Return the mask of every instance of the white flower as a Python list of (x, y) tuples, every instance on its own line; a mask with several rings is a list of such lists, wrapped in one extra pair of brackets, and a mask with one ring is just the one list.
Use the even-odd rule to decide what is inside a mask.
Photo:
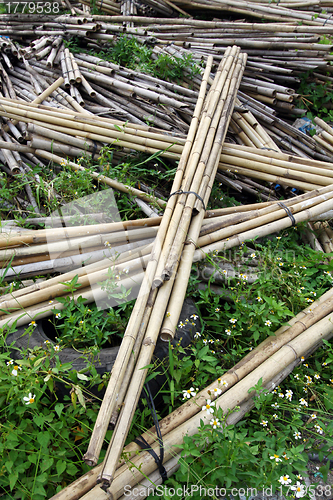
[(277, 402), (273, 403), (275, 404), (271, 404), (271, 407), (278, 408), (279, 408), (279, 406)]
[(18, 374), (18, 370), (22, 370), (22, 367), (18, 365), (14, 365), (13, 368), (12, 372), (11, 373), (12, 375), (17, 376)]
[(255, 299), (259, 302), (262, 302), (264, 300), (259, 296)]
[(129, 273), (129, 269), (128, 268), (124, 268), (123, 270), (123, 274), (124, 273), (128, 274)]
[(300, 401), (300, 404), (304, 406), (308, 406), (308, 404), (306, 400), (304, 398), (300, 398), (299, 403)]
[(279, 418), (277, 414), (273, 414), (273, 418), (276, 420)]
[(313, 427), (316, 429), (317, 433), (321, 434), (321, 435), (323, 434), (323, 430), (320, 425), (317, 424)]
[(220, 308), (215, 308), (215, 312), (220, 312)]
[(213, 429), (217, 429), (216, 428), (221, 426), (221, 422), (220, 424), (219, 419), (213, 419), (210, 421), (210, 425), (212, 425)]
[(301, 475), (297, 475), (296, 478), (299, 480), (303, 480), (302, 476)]
[(265, 323), (266, 326), (271, 326), (271, 324), (272, 324), (270, 320), (266, 320)]
[(288, 399), (290, 402), (292, 399), (293, 391), (291, 390), (287, 390), (285, 395), (286, 399)]
[(105, 241), (104, 244), (104, 246), (109, 246), (109, 241)]
[(297, 441), (297, 439), (301, 439), (301, 433), (296, 431), (294, 433), (294, 437)]
[(189, 317), (192, 319), (196, 320), (199, 316), (195, 314), (193, 314)]
[(299, 380), (299, 374), (295, 374), (294, 377), (295, 379)]
[(7, 365), (8, 366), (13, 365), (14, 361), (12, 359), (10, 360), (6, 363)]
[(271, 456), (270, 457), (271, 460), (275, 460), (276, 463), (281, 462), (282, 462), (282, 459), (278, 456), (280, 455), (275, 454)]
[(225, 333), (228, 335), (231, 335), (231, 330), (229, 329), (225, 329)]
[(306, 495), (306, 491), (303, 485), (298, 481), (297, 480), (297, 484), (293, 486), (291, 486), (291, 490), (295, 491), (295, 494), (296, 498), (300, 498)]
[(207, 400), (206, 401), (206, 406), (205, 404), (202, 408), (202, 411), (207, 411), (205, 412), (209, 415), (215, 412), (213, 406), (215, 406), (215, 402), (213, 402), (209, 399)]
[(237, 321), (237, 319), (233, 318), (232, 317), (229, 321), (230, 323), (235, 324)]
[(291, 478), (290, 480), (289, 475), (284, 475), (280, 477), (278, 481), (283, 485), (287, 485), (291, 483)]
[(265, 420), (261, 420), (260, 425), (264, 426), (262, 427), (267, 427), (268, 423), (269, 422)]
[(253, 253), (249, 256), (253, 259), (257, 258), (256, 257), (256, 254), (254, 253)]
[(224, 380), (220, 381), (220, 382), (223, 387), (227, 387), (228, 386), (228, 382), (225, 380)]
[(284, 398), (284, 394), (283, 393), (279, 393), (278, 395), (280, 398)]
[(187, 390), (183, 390), (183, 399), (188, 399), (192, 396), (196, 396), (196, 392), (194, 388), (192, 386), (191, 388)]
[(214, 387), (213, 392), (215, 395), (220, 395), (222, 392), (223, 391), (219, 388), (215, 388)]
[(25, 405), (33, 404), (35, 400), (36, 395), (32, 395), (32, 393), (29, 393), (28, 397), (23, 397), (23, 400), (26, 401)]
[(65, 166), (67, 163), (65, 159), (62, 159), (60, 163), (61, 166)]
[(60, 350), (60, 346), (59, 345), (55, 345), (54, 348), (54, 349), (56, 352)]
[(61, 318), (61, 314), (59, 313), (58, 313), (54, 316), (58, 319)]
[(35, 321), (33, 319), (29, 324), (29, 326), (33, 326), (36, 327), (37, 326)]
[(311, 413), (311, 418), (314, 419), (318, 418), (317, 417), (317, 416), (314, 412), (312, 415)]
[(319, 374), (315, 374), (314, 377), (314, 378), (318, 380), (319, 378), (320, 380), (320, 375)]
[(201, 333), (200, 332), (196, 332), (194, 336), (194, 338), (198, 338), (201, 337)]

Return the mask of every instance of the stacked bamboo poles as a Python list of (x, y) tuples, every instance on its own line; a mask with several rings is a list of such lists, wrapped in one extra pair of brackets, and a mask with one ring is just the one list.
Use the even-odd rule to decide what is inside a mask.
[(316, 12), (296, 10), (278, 5), (270, 6), (267, 2), (260, 3), (238, 0), (214, 0), (210, 1), (204, 0), (197, 0), (189, 2), (185, 0), (178, 0), (174, 3), (187, 9), (197, 8), (218, 10), (227, 11), (268, 20), (279, 21), (285, 21), (289, 22), (292, 19), (310, 26), (322, 26), (324, 23), (329, 25), (333, 23), (328, 14), (317, 14)]
[[(188, 156), (187, 165), (181, 186), (185, 187), (192, 178), (194, 182), (198, 182), (194, 171), (196, 167), (201, 170), (200, 181), (203, 180), (203, 188), (200, 192), (201, 198), (207, 201), (210, 193), (210, 185), (213, 181), (220, 152), (240, 80), (244, 68), (245, 58), (238, 55), (240, 50), (235, 47), (226, 52), (226, 56), (221, 64), (207, 98), (191, 152)], [(144, 321), (147, 325), (143, 330), (144, 337), (132, 379), (127, 390), (124, 405), (121, 411), (107, 454), (101, 476), (101, 480), (109, 483), (113, 479), (116, 466), (119, 457), (118, 452), (122, 449), (136, 406), (139, 394), (142, 388), (146, 374), (146, 367), (152, 356), (159, 329), (165, 312), (166, 302), (171, 294), (175, 271), (177, 266), (173, 266), (173, 277), (164, 287), (150, 291), (151, 299), (144, 312)], [(104, 398), (88, 450), (85, 458), (91, 460), (96, 454), (96, 442), (100, 437), (99, 416), (106, 417), (106, 413), (103, 409), (103, 403), (109, 402)], [(181, 204), (178, 202), (172, 214), (165, 213), (160, 228), (164, 220), (168, 221), (168, 230), (165, 234), (163, 246), (159, 255), (163, 258), (165, 245), (169, 246), (170, 234), (175, 234), (173, 226), (173, 215)], [(186, 200), (187, 206), (184, 210), (185, 218), (194, 207), (203, 214), (203, 207), (195, 207), (195, 198), (190, 193)], [(186, 166), (183, 155), (177, 172), (181, 172)], [(188, 186), (197, 190), (201, 186), (190, 182)], [(200, 216), (195, 225), (201, 227), (202, 218)], [(152, 256), (157, 262), (158, 254), (152, 250)], [(112, 408), (110, 416), (114, 408), (108, 404), (108, 414)], [(186, 222), (184, 218), (185, 225), (182, 221), (181, 223), (186, 231)], [(209, 149), (208, 156), (205, 148)], [(156, 269), (154, 275), (158, 270), (158, 264)], [(210, 150), (213, 145), (211, 155)]]
[[(253, 350), (240, 362), (227, 372), (219, 376), (228, 383), (228, 389), (221, 387), (223, 394), (217, 401), (218, 406), (228, 411), (252, 395), (246, 394), (246, 388), (251, 388), (256, 384), (260, 377), (264, 378), (263, 385), (271, 388), (274, 377), (283, 371), (283, 366), (288, 366), (289, 362), (298, 364), (300, 356), (305, 355), (316, 347), (322, 338), (329, 338), (332, 334), (332, 327), (330, 323), (333, 308), (332, 289), (288, 322), (289, 326), (283, 326), (276, 331), (274, 337), (269, 337)], [(118, 472), (117, 477), (121, 478), (117, 484), (113, 484), (107, 493), (94, 486), (104, 464), (100, 464), (50, 499), (51, 500), (103, 499), (112, 494), (114, 498), (119, 498), (123, 493), (123, 489), (126, 484), (136, 485), (143, 477), (135, 473), (135, 478), (126, 483), (127, 477), (121, 477), (134, 460), (138, 470), (146, 477), (156, 466), (151, 469), (147, 462), (147, 452), (142, 452), (136, 443), (132, 442), (123, 449), (129, 459), (129, 466), (122, 461), (118, 465)], [(162, 436), (164, 449), (169, 445), (164, 463), (168, 461), (173, 446), (182, 441), (183, 436), (187, 434), (186, 424), (190, 435), (196, 432), (200, 418), (205, 418), (200, 410), (205, 403), (207, 398), (215, 400), (214, 389), (220, 384), (218, 379), (198, 394), (196, 398), (188, 401), (179, 408), (159, 422)], [(155, 447), (158, 442), (155, 429), (151, 428), (142, 435), (151, 446)], [(197, 427), (189, 425), (193, 418), (197, 423)], [(287, 355), (287, 359), (283, 361), (283, 355)], [(276, 367), (272, 360), (278, 361)], [(297, 347), (296, 351), (292, 352), (293, 347)], [(181, 428), (181, 432), (176, 432)]]
[[(254, 228), (259, 228), (268, 234), (275, 229), (272, 222), (283, 219), (286, 228), (292, 222), (285, 210), (289, 209), (289, 214), (303, 213), (305, 220), (322, 213), (322, 203), (332, 199), (332, 188), (328, 187), (313, 193), (307, 193), (298, 197), (285, 201), (283, 211), (280, 203), (269, 203), (259, 204), (260, 208), (243, 206), (241, 211), (234, 208), (216, 210), (212, 219), (210, 213), (206, 214), (207, 218), (203, 221), (198, 242), (199, 247), (240, 234), (245, 230), (249, 231)], [(103, 224), (99, 226), (70, 227), (65, 230), (61, 228), (51, 230), (25, 231), (21, 234), (15, 231), (11, 234), (2, 233), (2, 246), (10, 247), (3, 253), (18, 251), (17, 245), (25, 246), (35, 242), (40, 242), (23, 251), (30, 253), (35, 247), (37, 256), (37, 263), (41, 260), (42, 250), (45, 246), (50, 252), (54, 240), (61, 246), (60, 234), (67, 234), (67, 237), (94, 231), (99, 234), (104, 234), (109, 239), (108, 244), (119, 245), (123, 239), (138, 240), (137, 245), (149, 236), (154, 237), (155, 231), (151, 232), (144, 226), (148, 225), (152, 227), (160, 224), (161, 218), (157, 217), (153, 219), (144, 219), (136, 221), (130, 221), (126, 224), (120, 223)], [(6, 311), (12, 311), (16, 309), (25, 307), (25, 303), (19, 303), (18, 297), (29, 294), (31, 289), (15, 292), (1, 304), (1, 310)], [(62, 283), (72, 278), (76, 271), (69, 275), (64, 275), (45, 282), (43, 287), (49, 287), (54, 283)], [(107, 257), (108, 251), (96, 251), (96, 258), (92, 252), (92, 263), (97, 260), (98, 256)], [(187, 282), (182, 266), (180, 267), (177, 279)], [(58, 294), (65, 293), (66, 288), (59, 285), (55, 290), (53, 298)], [(40, 295), (36, 294), (34, 302), (31, 302), (31, 294), (26, 305), (36, 304), (41, 300)], [(184, 263), (192, 262), (194, 251), (193, 250), (190, 257), (184, 254)], [(127, 233), (120, 232), (111, 234), (106, 231), (127, 228)], [(169, 307), (173, 312), (173, 325), (178, 317), (170, 301)], [(195, 260), (204, 258), (203, 252), (197, 251), (195, 255)], [(85, 256), (74, 257), (74, 262), (80, 263)], [(317, 208), (317, 213), (306, 212), (305, 206), (307, 210), (313, 207)], [(128, 228), (141, 226), (141, 230), (136, 229), (128, 231)], [(107, 261), (103, 261), (102, 268), (107, 267)], [(42, 243), (49, 240), (47, 247)], [(97, 264), (91, 267), (95, 272)], [(81, 270), (84, 275), (90, 268), (85, 271)], [(37, 265), (36, 273), (40, 274)], [(60, 264), (63, 259), (58, 259)]]
[[(161, 155), (174, 159), (178, 159), (183, 147), (184, 139), (160, 134), (146, 127), (141, 128), (133, 124), (125, 124), (121, 122), (108, 119), (82, 116), (70, 111), (54, 110), (43, 106), (23, 104), (10, 100), (0, 98), (1, 109), (0, 113), (5, 117), (23, 121), (49, 130), (48, 134), (50, 138), (58, 138), (76, 147), (81, 145), (82, 149), (65, 150), (76, 156), (80, 155), (86, 145), (91, 150), (93, 146), (89, 140), (97, 140), (105, 143), (114, 144), (149, 153), (156, 153), (164, 150)], [(273, 151), (268, 153), (263, 150), (250, 151), (247, 147), (226, 146), (224, 154), (221, 158), (220, 169), (226, 171), (230, 171), (270, 182), (276, 182), (310, 191), (321, 185), (329, 185), (332, 181), (331, 164), (318, 161), (311, 161), (304, 159), (301, 164), (299, 159)], [(52, 159), (61, 164), (65, 159), (38, 149), (30, 148), (37, 154), (48, 159)], [(257, 146), (266, 147), (263, 135), (261, 141), (253, 144)], [(51, 150), (52, 144), (50, 139), (48, 145), (44, 141), (43, 146)], [(67, 164), (74, 168), (82, 168), (71, 162)], [(73, 135), (79, 135), (82, 139), (73, 139)], [(132, 194), (137, 194), (133, 187)], [(114, 180), (112, 186), (117, 187)], [(118, 129), (122, 124), (123, 130)], [(57, 136), (54, 132), (61, 132)], [(149, 197), (142, 197), (149, 201)]]

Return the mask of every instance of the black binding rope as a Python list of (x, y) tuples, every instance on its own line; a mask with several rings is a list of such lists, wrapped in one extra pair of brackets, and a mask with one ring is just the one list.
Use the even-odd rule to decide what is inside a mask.
[(203, 209), (206, 210), (206, 208), (204, 202), (204, 201), (201, 196), (196, 193), (197, 192), (191, 191), (184, 191), (181, 189), (178, 190), (170, 194), (168, 200), (171, 196), (175, 195), (184, 194), (194, 194), (201, 202), (203, 206)]
[(278, 153), (278, 151), (271, 148), (263, 147), (259, 149), (264, 150), (276, 152)]
[(289, 208), (281, 202), (279, 202), (278, 205), (284, 209), (291, 220), (292, 222), (292, 226), (295, 226), (296, 224), (295, 218), (294, 217)]
[(166, 470), (163, 465), (164, 453), (163, 442), (161, 432), (156, 413), (155, 407), (149, 385), (145, 384), (144, 388), (147, 394), (146, 399), (147, 403), (152, 415), (160, 448), (160, 456), (158, 456), (148, 443), (143, 437), (135, 439), (135, 441), (144, 451), (148, 451), (153, 457), (158, 468), (162, 479), (162, 484), (168, 479)]

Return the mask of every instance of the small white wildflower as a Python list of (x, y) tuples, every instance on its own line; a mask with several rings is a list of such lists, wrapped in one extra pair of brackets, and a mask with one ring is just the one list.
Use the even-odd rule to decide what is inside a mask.
[(36, 396), (31, 393), (29, 393), (28, 397), (23, 397), (23, 400), (26, 401), (25, 405), (33, 404), (35, 400), (35, 398)]
[(291, 390), (287, 390), (285, 395), (286, 399), (288, 399), (290, 402), (292, 399), (293, 391)]
[(17, 376), (18, 374), (18, 370), (22, 370), (22, 367), (18, 365), (14, 365), (13, 368), (12, 372), (11, 373), (12, 375)]
[(291, 483), (292, 482), (290, 478), (289, 479), (289, 475), (284, 475), (280, 477), (278, 481), (283, 485), (287, 485)]
[(265, 420), (261, 420), (260, 425), (264, 426), (262, 427), (267, 427), (268, 423), (269, 422)]
[(235, 324), (237, 321), (237, 319), (233, 318), (232, 317), (229, 321), (230, 323)]
[(218, 395), (220, 395), (222, 392), (223, 391), (219, 388), (214, 388), (213, 390), (213, 394)]
[(272, 324), (270, 320), (266, 320), (264, 324), (267, 326), (271, 326), (271, 324)]
[(296, 484), (297, 485), (291, 486), (291, 490), (295, 491), (295, 494), (296, 498), (300, 498), (304, 496), (305, 496), (306, 492), (304, 485), (302, 485), (298, 480)]
[(300, 398), (299, 403), (300, 401), (300, 404), (304, 406), (308, 406), (308, 404), (306, 400), (304, 398)]
[(231, 335), (231, 330), (229, 329), (225, 329), (225, 333), (228, 335)]
[(215, 412), (213, 407), (215, 406), (215, 402), (212, 402), (209, 398), (207, 401), (206, 399), (206, 404), (202, 407), (202, 411), (207, 411), (205, 412), (209, 415)]
[(297, 439), (301, 439), (301, 433), (297, 431), (295, 431), (294, 433), (294, 437), (297, 441)]
[(183, 399), (188, 399), (192, 397), (196, 396), (196, 391), (192, 386), (191, 388), (187, 390), (183, 390)]
[(282, 459), (278, 456), (280, 455), (275, 454), (271, 456), (270, 457), (271, 460), (275, 460), (276, 463), (281, 462), (282, 462)]
[(217, 429), (216, 428), (221, 426), (221, 422), (220, 424), (219, 419), (213, 419), (210, 421), (210, 425), (212, 425), (213, 429)]

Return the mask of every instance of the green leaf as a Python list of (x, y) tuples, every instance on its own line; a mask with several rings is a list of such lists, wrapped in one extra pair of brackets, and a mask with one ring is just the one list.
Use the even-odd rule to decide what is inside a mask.
[(60, 475), (66, 470), (67, 462), (64, 460), (58, 460), (56, 464), (56, 468), (58, 475)]
[(64, 408), (64, 404), (62, 403), (58, 403), (56, 404), (54, 409), (58, 416), (59, 418)]
[(13, 471), (15, 472), (10, 473), (8, 477), (11, 491), (12, 491), (18, 479), (18, 475), (17, 471)]

